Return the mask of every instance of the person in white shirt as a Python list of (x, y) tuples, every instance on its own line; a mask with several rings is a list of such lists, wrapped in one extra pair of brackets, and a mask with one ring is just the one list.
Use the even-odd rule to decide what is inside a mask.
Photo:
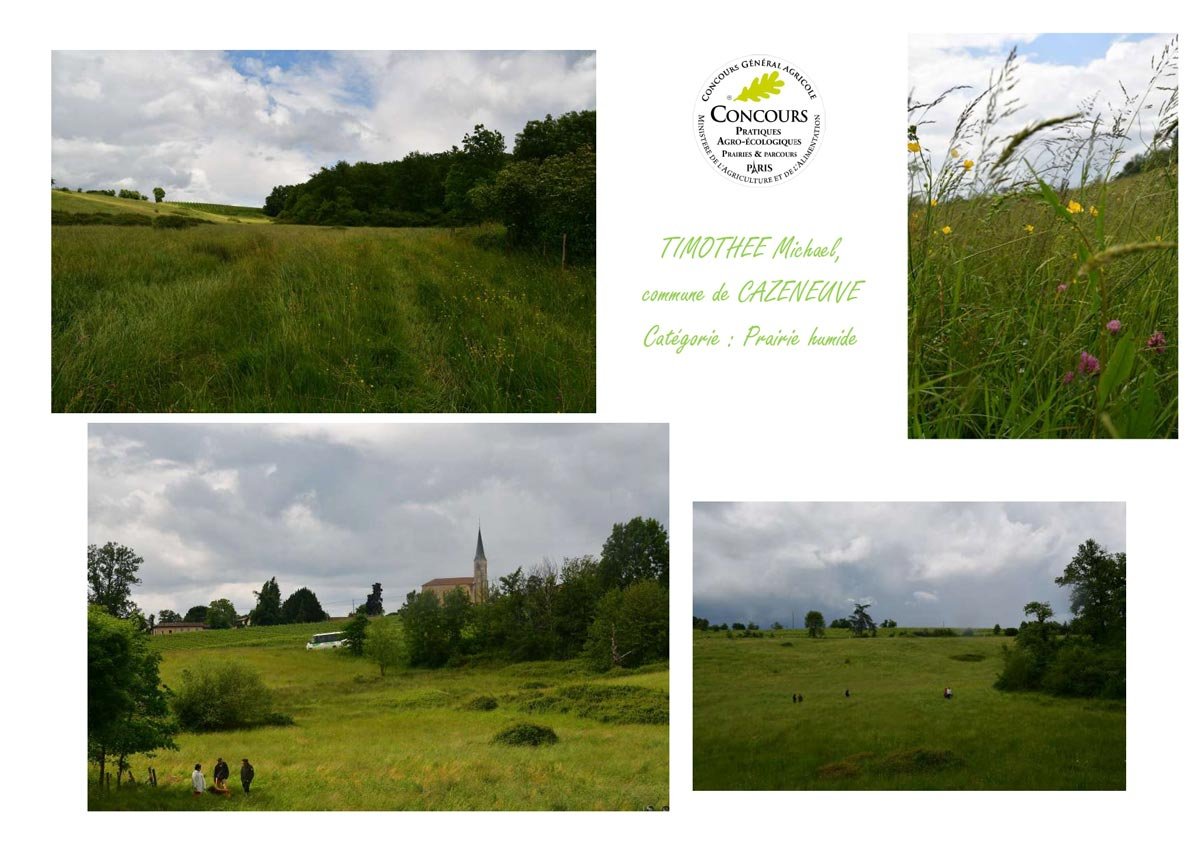
[(192, 774), (193, 795), (200, 795), (204, 793), (205, 789), (205, 778), (199, 763), (197, 763)]

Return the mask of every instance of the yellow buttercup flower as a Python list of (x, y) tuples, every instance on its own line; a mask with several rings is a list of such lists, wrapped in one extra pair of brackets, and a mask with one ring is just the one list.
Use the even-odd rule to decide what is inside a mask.
[(965, 159), (963, 162), (963, 166), (965, 171), (971, 170), (974, 166), (975, 162), (969, 159)]
[(909, 152), (916, 153), (920, 152), (920, 144), (917, 142), (910, 142), (906, 145)]
[(1100, 211), (1094, 206), (1089, 206), (1089, 212), (1092, 217), (1097, 217)]
[(940, 229), (944, 235), (948, 235), (952, 232), (952, 228), (948, 225), (947, 225)]
[(930, 206), (935, 208), (938, 204), (938, 200), (935, 198), (931, 198), (930, 202)]
[(1026, 224), (1024, 227), (1025, 232), (1031, 234), (1036, 230), (1032, 224)]
[(1160, 235), (1159, 235), (1155, 237), (1155, 241), (1158, 242), (1162, 242), (1163, 240), (1162, 236)]
[(958, 149), (954, 147), (951, 151), (951, 156), (954, 158), (958, 158), (960, 154)]
[(1083, 211), (1083, 207), (1078, 201), (1072, 200), (1067, 204), (1067, 211), (1072, 214), (1076, 214)]

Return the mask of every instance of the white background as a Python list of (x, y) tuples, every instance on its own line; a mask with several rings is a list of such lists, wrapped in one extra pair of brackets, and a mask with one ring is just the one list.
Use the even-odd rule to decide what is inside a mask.
[[(1177, 4), (1047, 3), (938, 4), (556, 3), (64, 3), (7, 9), (4, 40), (5, 153), (3, 294), (6, 580), (3, 793), (7, 837), (126, 843), (268, 842), (277, 837), (297, 845), (375, 842), (517, 845), (815, 844), (846, 840), (904, 848), (939, 841), (990, 847), (1017, 844), (1186, 840), (1185, 817), (1196, 795), (1196, 594), (1194, 400), (1194, 260), (1181, 252), (1181, 440), (1173, 442), (906, 442), (905, 152), (907, 32), (1077, 31), (1094, 23), (1109, 31), (1181, 32), (1183, 110), (1192, 104), (1191, 35)], [(248, 814), (230, 822), (163, 815), (85, 813), (82, 557), (86, 541), (86, 417), (49, 415), (49, 260), (45, 178), (49, 171), (49, 50), (194, 48), (597, 49), (599, 130), (598, 408), (601, 421), (670, 421), (673, 549), (672, 811), (668, 814)], [(1127, 500), (1133, 631), (1129, 646), (1128, 789), (1125, 793), (695, 793), (690, 791), (690, 581), (692, 500)], [(861, 343), (852, 350), (672, 353), (642, 350), (641, 337), (652, 320), (711, 323), (710, 307), (646, 308), (639, 293), (680, 273), (658, 260), (659, 240), (665, 234), (764, 232), (844, 236), (848, 266), (870, 281), (852, 319)], [(801, 174), (779, 187), (744, 187), (717, 176), (698, 151), (691, 132), (692, 103), (707, 77), (727, 60), (764, 52), (796, 62), (821, 88), (828, 120), (822, 148)], [(1184, 164), (1183, 242), (1194, 229), (1193, 169)], [(193, 416), (193, 421), (301, 420), (306, 416)], [(750, 309), (727, 303), (719, 311), (731, 333)], [(713, 267), (696, 266), (697, 282), (711, 289)], [(361, 421), (368, 417), (326, 416), (321, 421)]]

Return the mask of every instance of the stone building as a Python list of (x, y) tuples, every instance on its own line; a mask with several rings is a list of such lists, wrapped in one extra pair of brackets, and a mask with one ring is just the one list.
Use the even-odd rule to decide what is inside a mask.
[(479, 603), (486, 600), (488, 591), (487, 562), (482, 541), (481, 528), (478, 533), (472, 576), (435, 578), (424, 583), (421, 588), (422, 592), (431, 592), (441, 600), (449, 593), (461, 587), (472, 603)]

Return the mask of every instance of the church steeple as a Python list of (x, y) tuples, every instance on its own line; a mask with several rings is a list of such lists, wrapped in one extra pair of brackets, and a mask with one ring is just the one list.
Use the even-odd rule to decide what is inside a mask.
[(477, 535), (477, 543), (474, 561), (474, 581), (472, 587), (472, 600), (478, 603), (486, 600), (488, 591), (487, 560), (484, 550), (480, 526)]

